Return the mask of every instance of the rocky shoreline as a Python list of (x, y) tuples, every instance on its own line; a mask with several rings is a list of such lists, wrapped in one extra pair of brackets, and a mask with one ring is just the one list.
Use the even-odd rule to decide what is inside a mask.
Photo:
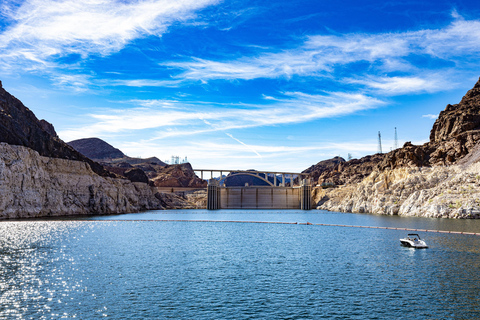
[(0, 219), (34, 218), (54, 216), (133, 213), (148, 210), (153, 210), (179, 208), (197, 208), (202, 205), (201, 198), (203, 193), (198, 194), (194, 192), (185, 196), (158, 193), (156, 187), (140, 182), (132, 182), (127, 179), (103, 177), (95, 173), (87, 162), (40, 156), (38, 152), (26, 147), (0, 143)]
[(343, 212), (425, 217), (436, 218), (464, 218), (476, 219), (480, 218), (480, 163), (475, 163), (466, 168), (461, 165), (431, 167), (401, 168), (380, 172), (376, 171), (359, 183), (323, 189), (319, 187), (313, 189), (313, 199), (318, 205), (317, 209)]
[(24, 147), (0, 143), (0, 219), (54, 216), (96, 214), (128, 213), (156, 209), (162, 209), (161, 201), (155, 197), (155, 189), (144, 183), (134, 183), (129, 180), (100, 176), (94, 172), (86, 162), (40, 156), (37, 151)]
[(439, 115), (430, 133), (430, 141), (418, 147), (408, 142), (402, 147), (385, 154), (377, 154), (347, 161), (339, 157), (320, 162), (304, 171), (319, 186), (313, 189), (313, 197), (319, 209), (344, 212), (365, 213), (442, 218), (480, 218), (480, 79), (472, 89), (468, 91), (458, 104), (447, 106)]

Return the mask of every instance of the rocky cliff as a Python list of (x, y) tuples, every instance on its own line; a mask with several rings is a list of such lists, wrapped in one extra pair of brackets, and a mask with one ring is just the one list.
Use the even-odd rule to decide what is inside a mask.
[(398, 168), (391, 170), (378, 171), (376, 170), (360, 182), (338, 186), (334, 188), (313, 188), (313, 198), (319, 209), (344, 212), (384, 214), (389, 215), (418, 216), (440, 218), (480, 218), (480, 164), (476, 163), (465, 168), (459, 165), (449, 166)]
[(145, 210), (169, 208), (176, 205), (183, 208), (194, 208), (200, 202), (194, 197), (184, 197), (168, 194), (160, 194), (154, 186), (150, 184), (147, 176), (142, 169), (133, 167), (123, 172), (124, 177), (108, 171), (100, 164), (90, 159), (59, 139), (52, 125), (44, 120), (38, 120), (35, 115), (18, 100), (3, 89), (0, 81), (0, 219), (90, 214), (106, 214), (138, 212)]
[(92, 214), (106, 214), (135, 212), (152, 209), (162, 209), (162, 203), (154, 188), (145, 183), (133, 183), (128, 180), (100, 176), (92, 171), (88, 163), (80, 161), (62, 159), (41, 156), (37, 151), (24, 147), (0, 143), (0, 219), (14, 218)]
[(313, 197), (320, 209), (348, 212), (365, 212), (385, 214), (411, 215), (433, 217), (468, 218), (480, 218), (480, 203), (478, 199), (480, 194), (480, 167), (478, 163), (480, 155), (480, 79), (458, 104), (448, 105), (439, 115), (430, 133), (430, 141), (418, 147), (408, 142), (402, 147), (386, 154), (378, 154), (348, 161), (341, 159), (334, 159), (320, 162), (304, 171), (320, 186), (313, 189)]

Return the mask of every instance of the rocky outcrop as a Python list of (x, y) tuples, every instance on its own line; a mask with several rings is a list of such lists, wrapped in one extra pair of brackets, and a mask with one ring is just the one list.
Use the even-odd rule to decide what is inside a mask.
[(207, 202), (207, 190), (196, 190), (198, 191), (182, 192), (178, 193), (180, 194), (172, 193), (157, 193), (156, 196), (161, 202), (162, 206), (166, 209), (180, 209), (178, 208), (187, 209), (202, 209), (206, 208)]
[(156, 189), (145, 183), (133, 183), (128, 180), (108, 177), (102, 177), (93, 172), (86, 162), (40, 156), (36, 151), (28, 148), (0, 143), (0, 218), (17, 218), (92, 214), (106, 214), (136, 212), (153, 209), (163, 209), (162, 204), (155, 195)]
[(480, 218), (480, 162), (466, 168), (457, 165), (451, 166), (421, 167), (388, 169), (381, 172), (375, 171), (360, 183), (346, 185), (335, 188), (314, 188), (313, 197), (319, 209), (334, 211), (360, 213), (369, 213), (391, 215), (414, 216), (441, 218)]
[(468, 91), (462, 99), (459, 104), (452, 105), (448, 104), (446, 108), (439, 115), (433, 126), (430, 136), (430, 142), (435, 143), (445, 141), (472, 130), (480, 130), (480, 79), (472, 89)]
[(309, 174), (309, 178), (318, 184), (329, 185), (341, 185), (351, 183), (359, 182), (371, 173), (377, 164), (383, 159), (383, 155), (379, 154), (376, 154), (371, 156), (367, 156), (360, 159), (353, 159), (347, 162), (339, 156), (329, 160), (322, 161), (302, 172)]
[(144, 171), (138, 168), (133, 168), (125, 171), (125, 177), (130, 180), (130, 181), (135, 182), (149, 183), (149, 180), (147, 176)]
[(480, 79), (472, 89), (468, 91), (459, 104), (449, 105), (440, 114), (431, 131), (429, 142), (419, 146), (407, 142), (403, 147), (384, 154), (378, 154), (346, 162), (336, 159), (321, 162), (304, 171), (319, 185), (312, 193), (319, 209), (349, 212), (366, 212), (384, 214), (413, 215), (431, 217), (480, 218), (480, 209), (477, 201), (480, 191), (478, 181), (480, 177), (478, 161), (480, 161)]
[(196, 176), (190, 163), (183, 163), (185, 164), (172, 165), (168, 165), (157, 170), (155, 176), (151, 178), (155, 186), (160, 187), (183, 187), (202, 188), (206, 188), (207, 182), (201, 179)]

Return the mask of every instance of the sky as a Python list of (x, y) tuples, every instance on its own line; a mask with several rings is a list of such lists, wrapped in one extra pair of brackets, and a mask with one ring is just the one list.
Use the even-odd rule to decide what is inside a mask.
[(252, 169), (274, 171), (300, 172), (318, 162), (336, 156), (357, 158), (378, 152), (378, 132), (381, 133), (382, 152), (387, 152), (394, 148), (396, 127), (399, 147), (407, 141), (417, 144), (427, 143), (434, 120), (447, 104), (456, 104), (480, 78), (480, 1), (420, 1), (228, 0), (117, 0), (2, 0), (0, 4), (0, 78), (4, 88), (18, 98), (40, 118), (53, 124), (60, 138), (67, 142), (82, 138), (99, 137), (132, 157), (156, 157), (167, 161), (173, 156), (186, 157), (195, 169)]

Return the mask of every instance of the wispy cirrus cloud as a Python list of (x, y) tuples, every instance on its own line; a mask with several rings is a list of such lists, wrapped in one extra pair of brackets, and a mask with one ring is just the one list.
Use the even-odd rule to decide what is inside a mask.
[(58, 132), (64, 140), (68, 141), (87, 136), (101, 136), (107, 134), (154, 129), (158, 129), (157, 133), (151, 136), (150, 140), (164, 139), (170, 137), (193, 135), (201, 133), (237, 129), (307, 122), (319, 119), (346, 115), (380, 106), (384, 103), (377, 99), (361, 94), (329, 93), (313, 95), (300, 92), (286, 92), (283, 97), (272, 104), (216, 104), (204, 103), (203, 108), (198, 109), (198, 102), (189, 102), (169, 100), (139, 100), (131, 101), (136, 107), (130, 109), (110, 110), (89, 114), (90, 124), (80, 128), (73, 128)]
[(88, 0), (84, 1), (66, 0), (55, 1), (43, 0), (27, 0), (17, 5), (17, 1), (7, 1), (0, 7), (1, 15), (10, 21), (9, 27), (0, 34), (0, 61), (4, 62), (4, 67), (22, 64), (34, 63), (37, 68), (42, 68), (56, 58), (73, 54), (77, 54), (84, 58), (89, 55), (106, 55), (119, 50), (134, 39), (150, 35), (161, 36), (173, 22), (186, 21), (195, 17), (195, 11), (216, 3), (216, 0), (180, 0), (176, 1), (160, 0), (142, 0), (131, 2), (112, 0)]
[(348, 83), (359, 84), (386, 95), (394, 95), (410, 93), (417, 93), (426, 92), (430, 93), (438, 91), (448, 87), (448, 83), (452, 86), (452, 82), (449, 83), (446, 76), (449, 72), (439, 73), (435, 72), (431, 74), (420, 74), (413, 76), (402, 76), (404, 77), (396, 76), (389, 77), (383, 76), (369, 76), (369, 75), (355, 79), (345, 79), (344, 81)]
[[(339, 82), (344, 77), (341, 73), (344, 67), (356, 63), (364, 63), (364, 67), (355, 67), (355, 82), (388, 94), (400, 94), (416, 92), (435, 92), (444, 88), (442, 79), (452, 69), (466, 69), (480, 62), (480, 20), (466, 20), (456, 15), (453, 21), (443, 28), (391, 33), (367, 34), (360, 33), (339, 35), (309, 35), (295, 47), (263, 49), (254, 54), (233, 60), (211, 60), (195, 57), (182, 61), (159, 63), (178, 72), (172, 75), (172, 81), (182, 82), (191, 81), (208, 82), (214, 80), (249, 80), (263, 78), (272, 79), (276, 78), (307, 77), (336, 78)], [(393, 76), (385, 76), (385, 73), (393, 73)], [(346, 81), (352, 83), (351, 76)]]
[[(270, 170), (288, 170), (294, 172), (305, 169), (312, 164), (308, 158), (304, 159), (298, 155), (314, 154), (320, 158), (350, 153), (356, 158), (377, 148), (376, 142), (355, 141), (336, 143), (328, 142), (294, 146), (283, 144), (269, 144), (258, 141), (254, 143), (233, 143), (229, 140), (221, 141), (204, 140), (194, 142), (187, 140), (182, 145), (174, 144), (168, 140), (156, 141), (124, 142), (120, 141), (114, 144), (128, 155), (146, 157), (152, 156), (152, 150), (161, 150), (165, 155), (176, 154), (188, 154), (189, 159), (195, 159), (195, 168), (210, 168), (214, 166), (225, 169), (251, 169), (254, 162), (257, 168), (267, 164)], [(214, 158), (222, 158), (223, 164), (215, 164)], [(261, 152), (261, 158), (256, 152)]]
[(426, 114), (421, 116), (424, 118), (432, 119), (434, 120), (438, 118), (438, 114)]

